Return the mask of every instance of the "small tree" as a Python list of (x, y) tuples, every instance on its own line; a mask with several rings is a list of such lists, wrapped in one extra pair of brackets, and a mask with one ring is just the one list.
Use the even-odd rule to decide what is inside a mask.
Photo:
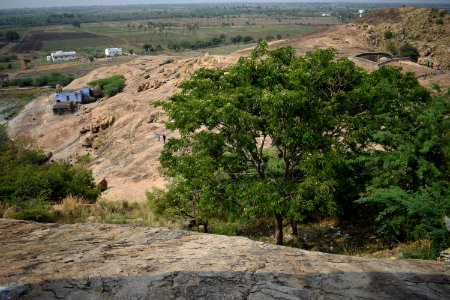
[(20, 35), (17, 32), (13, 31), (7, 31), (5, 35), (5, 37), (8, 41), (12, 42), (16, 41), (20, 39)]
[(384, 35), (385, 39), (391, 39), (393, 36), (394, 35), (392, 31), (388, 30), (384, 32)]
[(417, 62), (418, 59), (420, 55), (418, 49), (410, 44), (409, 43), (405, 43), (400, 47), (399, 52), (400, 56), (404, 57), (408, 57), (412, 59), (413, 61)]
[(395, 56), (399, 55), (398, 54), (398, 51), (396, 46), (394, 42), (390, 41), (392, 42), (388, 42), (387, 47), (388, 51), (389, 51)]
[(73, 27), (74, 26), (76, 28), (80, 28), (81, 27), (81, 23), (80, 22), (76, 20), (77, 21), (74, 21), (71, 23)]

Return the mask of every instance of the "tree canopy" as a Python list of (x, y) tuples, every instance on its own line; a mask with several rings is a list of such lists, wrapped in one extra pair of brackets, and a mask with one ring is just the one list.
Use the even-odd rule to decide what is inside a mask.
[[(432, 100), (429, 93), (420, 86), (413, 74), (402, 74), (398, 68), (384, 67), (372, 73), (366, 73), (347, 59), (334, 59), (335, 49), (323, 49), (308, 53), (303, 57), (297, 57), (292, 47), (281, 47), (269, 52), (266, 44), (259, 44), (250, 57), (241, 57), (235, 66), (222, 70), (201, 69), (181, 85), (182, 91), (161, 104), (171, 120), (166, 127), (180, 132), (180, 138), (171, 138), (165, 145), (160, 160), (163, 173), (172, 181), (166, 191), (158, 190), (148, 193), (148, 200), (156, 214), (194, 218), (203, 224), (219, 221), (228, 222), (244, 217), (271, 216), (276, 220), (276, 243), (283, 243), (283, 220), (293, 223), (334, 215), (342, 215), (355, 208), (355, 199), (376, 194), (366, 186), (374, 186), (390, 172), (377, 164), (388, 154), (393, 160), (403, 149), (401, 144), (409, 136), (413, 139), (412, 129), (420, 123), (419, 116)], [(431, 167), (422, 171), (432, 172)]]

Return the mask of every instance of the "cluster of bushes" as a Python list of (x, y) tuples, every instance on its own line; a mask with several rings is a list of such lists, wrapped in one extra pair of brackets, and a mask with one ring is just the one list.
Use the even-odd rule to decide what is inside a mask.
[(34, 78), (28, 78), (30, 77), (12, 79), (7, 82), (6, 85), (11, 86), (27, 87), (36, 86), (34, 87), (49, 86), (54, 87), (59, 84), (59, 85), (64, 86), (68, 85), (74, 78), (70, 76), (65, 76), (58, 73), (54, 73), (38, 77)]
[(179, 51), (185, 49), (189, 49), (194, 50), (206, 48), (216, 47), (221, 44), (225, 42), (225, 35), (220, 35), (207, 40), (188, 41), (186, 40), (182, 41), (174, 42), (168, 45), (168, 48), (172, 50)]
[(49, 157), (44, 154), (41, 150), (30, 148), (23, 143), (10, 141), (7, 136), (4, 127), (0, 127), (0, 207), (3, 212), (8, 211), (8, 217), (38, 221), (52, 221), (52, 217), (49, 212), (52, 205), (60, 201), (69, 195), (80, 197), (84, 199), (88, 202), (94, 202), (101, 193), (96, 187), (90, 170), (80, 166), (73, 166), (64, 162), (48, 162)]
[[(114, 75), (108, 78), (99, 79), (88, 83), (89, 86), (94, 87), (94, 92), (94, 96), (98, 97), (102, 97), (104, 95), (111, 97), (122, 91), (125, 85), (125, 80), (123, 75)], [(95, 89), (96, 86), (98, 86), (100, 90)]]
[(249, 43), (254, 42), (254, 41), (253, 37), (249, 36), (245, 36), (245, 37), (241, 35), (238, 35), (231, 38), (231, 42), (234, 44), (245, 43)]
[(143, 47), (144, 51), (147, 52), (151, 52), (151, 53), (163, 51), (164, 49), (161, 45), (157, 44), (159, 45), (154, 46), (150, 44), (144, 44)]
[(418, 49), (409, 43), (404, 43), (399, 49), (394, 42), (390, 41), (387, 45), (387, 50), (393, 54), (393, 55), (403, 57), (408, 57), (412, 59), (413, 61), (417, 62), (417, 61), (420, 56)]
[(6, 54), (4, 55), (0, 55), (0, 63), (11, 62), (17, 60), (17, 56), (15, 55), (10, 55)]

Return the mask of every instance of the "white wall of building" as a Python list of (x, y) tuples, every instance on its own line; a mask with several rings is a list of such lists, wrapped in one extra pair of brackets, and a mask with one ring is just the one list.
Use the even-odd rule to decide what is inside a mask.
[(65, 61), (70, 61), (78, 59), (78, 58), (75, 51), (70, 51), (66, 52), (62, 51), (57, 51), (50, 54), (52, 62)]
[(105, 51), (105, 55), (108, 56), (118, 56), (123, 54), (123, 52), (122, 48), (106, 48)]

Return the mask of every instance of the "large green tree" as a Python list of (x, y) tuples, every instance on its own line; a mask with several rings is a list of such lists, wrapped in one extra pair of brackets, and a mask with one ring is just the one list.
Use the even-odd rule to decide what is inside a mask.
[(272, 216), (275, 220), (277, 245), (283, 242), (283, 220), (294, 222), (335, 213), (359, 197), (366, 178), (354, 172), (365, 163), (359, 156), (370, 155), (378, 133), (391, 125), (395, 127), (408, 119), (411, 109), (428, 100), (428, 95), (411, 75), (402, 75), (397, 69), (385, 68), (368, 75), (347, 59), (334, 60), (335, 49), (328, 49), (309, 52), (303, 57), (297, 57), (293, 48), (283, 47), (268, 52), (265, 44), (260, 44), (249, 58), (240, 58), (236, 65), (224, 70), (200, 70), (182, 85), (182, 91), (163, 104), (170, 119), (168, 128), (180, 131), (180, 138), (169, 139), (160, 158), (164, 174), (173, 180), (167, 192), (152, 192), (147, 196), (155, 211), (195, 217), (200, 215), (205, 223), (215, 218), (228, 219), (238, 216)]

